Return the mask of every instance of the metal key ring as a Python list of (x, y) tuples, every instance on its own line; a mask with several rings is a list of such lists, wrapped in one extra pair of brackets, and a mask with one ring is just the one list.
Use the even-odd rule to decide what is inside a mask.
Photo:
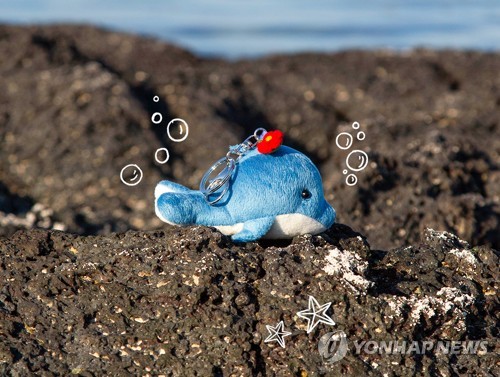
[(205, 199), (209, 205), (214, 205), (220, 201), (222, 199), (229, 189), (229, 184), (226, 184), (224, 190), (221, 192), (219, 196), (218, 196), (213, 200), (209, 200), (209, 195), (206, 196)]
[(254, 132), (253, 136), (254, 136), (257, 141), (258, 141), (262, 140), (267, 132), (267, 130), (263, 128), (257, 128)]
[[(235, 169), (236, 165), (235, 159), (230, 159), (223, 157), (216, 162), (204, 175), (200, 183), (200, 190), (203, 194), (208, 203), (212, 205), (216, 203), (224, 196), (227, 191), (229, 187), (229, 181)], [(225, 186), (226, 185), (225, 189), (223, 191), (215, 200), (211, 201), (208, 199), (210, 195), (214, 193), (218, 190)], [(211, 174), (218, 168), (224, 164), (226, 165), (217, 176), (212, 179), (210, 179)]]

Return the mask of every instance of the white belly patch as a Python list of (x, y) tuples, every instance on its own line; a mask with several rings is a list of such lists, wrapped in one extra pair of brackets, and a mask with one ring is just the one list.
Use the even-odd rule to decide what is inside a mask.
[(237, 223), (237, 224), (225, 226), (215, 226), (215, 228), (223, 234), (229, 236), (239, 233), (243, 228), (243, 223)]
[[(302, 234), (317, 234), (327, 230), (321, 223), (314, 219), (305, 215), (298, 213), (278, 215), (270, 229), (263, 238), (268, 239), (283, 239), (290, 238)], [(236, 234), (243, 230), (244, 223), (238, 223), (230, 226), (215, 226), (220, 232), (228, 236)]]

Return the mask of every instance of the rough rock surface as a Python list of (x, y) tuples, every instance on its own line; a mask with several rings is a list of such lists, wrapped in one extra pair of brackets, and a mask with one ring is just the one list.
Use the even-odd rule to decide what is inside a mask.
[[(41, 230), (19, 231), (9, 239), (0, 239), (0, 367), (1, 376), (53, 375), (232, 376), (316, 376), (345, 374), (355, 376), (413, 376), (417, 375), (448, 376), (498, 376), (500, 372), (498, 334), (498, 253), (486, 247), (472, 247), (450, 234), (426, 230), (420, 243), (386, 252), (371, 250), (365, 239), (344, 225), (336, 225), (322, 236), (303, 236), (283, 245), (254, 243), (238, 246), (211, 228), (200, 227), (150, 232), (130, 232), (105, 236), (79, 236), (62, 232)], [(430, 352), (420, 355), (355, 354), (352, 342), (344, 359), (328, 364), (318, 352), (318, 342), (321, 336), (332, 330), (343, 330), (350, 342), (366, 340), (414, 340), (421, 341), (480, 340), (488, 344), (480, 354), (450, 354)], [(335, 326), (319, 324), (310, 334), (306, 334), (306, 321), (295, 314), (306, 309), (310, 294), (321, 304), (333, 303), (327, 313), (336, 322)], [(286, 348), (264, 341), (268, 335), (266, 325), (275, 326), (281, 319), (292, 335), (285, 338)]]
[[(155, 40), (88, 27), (89, 26), (0, 26), (0, 177), (0, 214), (3, 235), (32, 226), (63, 229), (82, 234), (103, 234), (131, 229), (154, 230), (161, 225), (154, 215), (151, 203), (154, 184), (166, 177), (195, 188), (204, 171), (227, 151), (227, 145), (239, 142), (258, 126), (282, 129), (286, 134), (286, 143), (307, 153), (318, 165), (323, 175), (327, 197), (338, 211), (339, 220), (366, 235), (375, 249), (414, 244), (425, 227), (450, 231), (473, 245), (489, 245), (499, 250), (500, 140), (498, 128), (500, 115), (500, 54), (490, 53), (421, 50), (408, 53), (350, 51), (332, 54), (302, 54), (232, 62), (199, 58), (179, 48)], [(349, 130), (352, 122), (358, 121), (367, 137), (353, 146), (369, 153), (370, 165), (358, 175), (358, 184), (351, 188), (344, 183), (345, 152), (336, 147), (334, 140), (338, 132)], [(188, 121), (191, 133), (184, 143), (171, 143), (165, 136), (166, 123), (176, 116)], [(137, 187), (127, 187), (118, 180), (121, 168), (130, 162), (142, 166), (144, 179)], [(171, 159), (167, 164), (157, 165), (153, 153), (161, 146), (169, 147)], [(149, 121), (153, 112), (162, 112), (163, 122), (158, 126)], [(155, 95), (161, 97), (158, 103), (152, 102)]]

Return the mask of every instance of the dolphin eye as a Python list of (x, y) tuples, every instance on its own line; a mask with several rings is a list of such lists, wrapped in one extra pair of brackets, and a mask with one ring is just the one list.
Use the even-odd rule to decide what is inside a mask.
[(309, 199), (311, 196), (311, 192), (309, 190), (305, 189), (304, 189), (301, 194), (302, 198), (305, 199)]

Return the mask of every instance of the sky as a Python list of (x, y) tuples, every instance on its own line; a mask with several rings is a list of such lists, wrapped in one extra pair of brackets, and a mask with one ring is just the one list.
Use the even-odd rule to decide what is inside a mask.
[(352, 48), (374, 49), (379, 48), (406, 49), (418, 47), (500, 50), (500, 0), (416, 0), (412, 1), (390, 0), (311, 0), (307, 1), (289, 0), (241, 0), (235, 1), (219, 0), (209, 1), (199, 0), (167, 1), (155, 0), (146, 1), (128, 0), (0, 0), (0, 22), (13, 23), (90, 23), (108, 28), (157, 37), (186, 47), (202, 55), (214, 55), (232, 58), (258, 56), (275, 53), (310, 51), (334, 51)]

